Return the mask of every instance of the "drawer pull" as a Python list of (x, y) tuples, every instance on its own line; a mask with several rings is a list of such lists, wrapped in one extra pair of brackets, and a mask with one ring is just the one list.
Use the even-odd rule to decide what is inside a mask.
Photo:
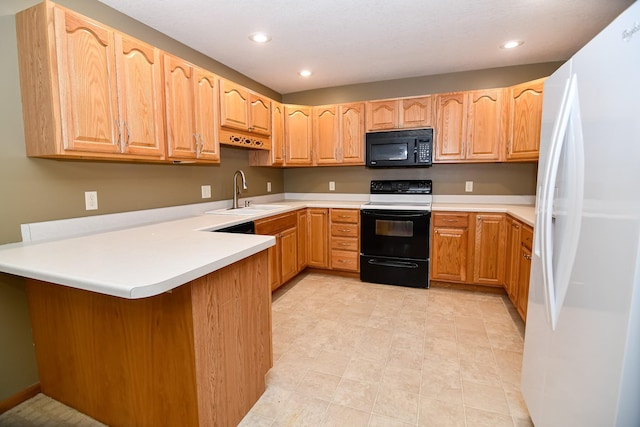
[(523, 253), (523, 257), (527, 260), (531, 260), (531, 256), (525, 253), (524, 255)]
[(349, 232), (352, 230), (348, 229), (341, 229), (338, 231), (343, 232)]

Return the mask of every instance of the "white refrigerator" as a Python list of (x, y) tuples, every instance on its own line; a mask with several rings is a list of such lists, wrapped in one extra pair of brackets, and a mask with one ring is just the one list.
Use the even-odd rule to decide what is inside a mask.
[(536, 218), (522, 372), (522, 393), (536, 427), (559, 426), (601, 427), (610, 426), (640, 426), (640, 3), (636, 2), (545, 81), (536, 203)]

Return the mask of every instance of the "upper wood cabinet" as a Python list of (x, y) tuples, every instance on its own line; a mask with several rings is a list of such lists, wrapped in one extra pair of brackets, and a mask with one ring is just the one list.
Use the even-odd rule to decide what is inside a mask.
[(165, 109), (166, 113), (168, 157), (172, 160), (180, 161), (185, 160), (199, 160), (205, 162), (219, 162), (220, 158), (217, 124), (218, 110), (217, 80), (216, 76), (181, 59), (165, 53), (163, 57), (165, 79)]
[(249, 154), (249, 164), (252, 166), (285, 166), (285, 132), (284, 105), (278, 102), (272, 101), (271, 126), (271, 148), (269, 151), (261, 150), (251, 150)]
[(365, 115), (365, 102), (359, 102), (361, 103), (339, 104), (340, 124), (339, 130), (340, 158), (340, 163), (347, 164), (364, 164)]
[(313, 135), (314, 157), (315, 163), (319, 165), (326, 164), (335, 164), (339, 162), (339, 114), (337, 105), (328, 105), (313, 108)]
[(506, 111), (503, 104), (504, 93), (502, 89), (490, 89), (477, 91), (452, 93), (436, 95), (436, 110), (437, 118), (435, 150), (434, 162), (489, 161), (500, 161), (506, 126)]
[(224, 79), (220, 79), (220, 108), (221, 144), (232, 145), (253, 148), (270, 149), (270, 142), (268, 137), (271, 133), (271, 100), (247, 89), (240, 85)]
[(337, 104), (317, 107), (313, 107), (313, 139), (314, 163), (318, 165), (354, 164), (364, 164), (365, 112), (365, 103), (351, 103), (349, 104)]
[(422, 97), (406, 98), (375, 101), (370, 101), (366, 103), (367, 112), (366, 115), (366, 127), (367, 131), (389, 130), (405, 128), (433, 127), (432, 100), (432, 96), (424, 96)]
[(514, 86), (508, 89), (509, 97), (509, 128), (508, 132), (506, 156), (508, 161), (534, 161), (538, 159), (539, 151), (541, 121), (542, 115), (543, 88), (544, 78)]
[(285, 152), (286, 156), (285, 161), (286, 165), (308, 166), (312, 165), (312, 107), (289, 105), (285, 105), (285, 120), (284, 124), (285, 136)]
[(16, 23), (26, 147), (28, 156), (47, 157), (74, 157), (121, 160), (163, 160), (165, 155), (160, 55), (157, 49), (53, 3), (45, 2), (16, 14)]

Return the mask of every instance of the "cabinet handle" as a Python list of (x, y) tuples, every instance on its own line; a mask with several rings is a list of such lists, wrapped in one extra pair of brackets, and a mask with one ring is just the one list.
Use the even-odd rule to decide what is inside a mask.
[(352, 230), (348, 229), (341, 229), (338, 231), (343, 232), (349, 232)]
[(351, 245), (349, 243), (341, 242), (340, 241), (340, 246), (347, 246)]
[(197, 133), (193, 133), (194, 141), (195, 139), (196, 156), (197, 158), (199, 155), (199, 148), (198, 135)]
[(126, 132), (126, 136), (127, 136), (125, 143), (125, 147), (128, 147), (129, 145), (130, 135), (130, 131), (128, 125), (126, 121), (123, 121)]
[(202, 153), (204, 150), (204, 141), (202, 135), (203, 134), (199, 134), (200, 144), (200, 152)]
[(446, 219), (445, 217), (444, 221), (447, 222), (456, 222), (459, 220), (455, 219)]
[(531, 260), (531, 256), (525, 253), (524, 255), (523, 253), (523, 257), (527, 260)]
[(350, 218), (350, 216), (348, 215), (340, 215), (337, 217), (342, 218)]

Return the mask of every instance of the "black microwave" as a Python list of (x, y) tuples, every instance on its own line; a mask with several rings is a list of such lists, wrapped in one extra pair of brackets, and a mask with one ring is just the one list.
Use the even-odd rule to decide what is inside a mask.
[(366, 134), (366, 167), (428, 167), (432, 165), (433, 134), (433, 128), (426, 128), (422, 129), (416, 129), (369, 133)]

